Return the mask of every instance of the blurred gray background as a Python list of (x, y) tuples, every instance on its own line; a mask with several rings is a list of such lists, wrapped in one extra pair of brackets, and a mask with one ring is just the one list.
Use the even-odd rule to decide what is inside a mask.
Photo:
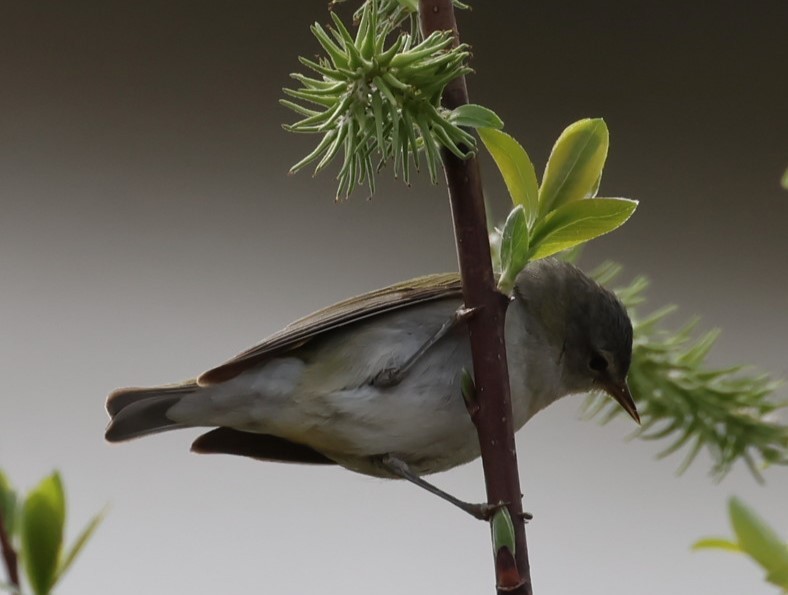
[[(365, 478), (340, 469), (315, 469), (188, 454), (192, 430), (111, 447), (103, 442), (104, 398), (114, 387), (169, 382), (192, 376), (259, 340), (294, 318), (347, 296), (417, 275), (457, 267), (445, 190), (420, 179), (410, 191), (383, 173), (378, 194), (369, 202), (361, 191), (346, 204), (333, 204), (334, 174), (287, 176), (288, 167), (309, 150), (314, 139), (285, 134), (279, 126), (293, 117), (276, 103), (300, 54), (318, 52), (307, 25), (328, 20), (324, 1), (12, 2), (0, 2), (0, 366), (0, 466), (24, 489), (55, 467), (63, 471), (69, 493), (70, 535), (108, 502), (109, 517), (59, 589), (59, 594), (216, 593), (490, 593), (493, 583), (488, 528), (408, 485)], [(685, 2), (479, 1), (460, 21), (463, 39), (473, 45), (472, 99), (496, 109), (541, 170), (556, 136), (568, 123), (585, 116), (604, 116), (611, 130), (611, 149), (601, 194), (640, 198), (639, 212), (623, 229), (589, 247), (582, 262), (589, 267), (610, 257), (626, 265), (626, 275), (649, 274), (651, 304), (678, 303), (682, 317), (703, 314), (702, 327), (726, 330), (711, 358), (715, 364), (749, 363), (786, 378), (786, 273), (788, 194), (778, 184), (788, 162), (786, 2)], [(688, 545), (701, 536), (730, 533), (725, 508), (729, 495), (740, 495), (788, 535), (788, 472), (773, 468), (761, 487), (740, 467), (718, 486), (711, 481), (705, 455), (680, 479), (673, 474), (681, 459), (654, 460), (661, 445), (624, 440), (633, 428), (623, 420), (606, 427), (578, 420), (579, 396), (540, 414), (518, 437), (526, 507), (537, 516), (528, 529), (536, 594), (772, 593), (756, 566), (726, 553), (690, 553)], [(475, 463), (434, 478), (439, 485), (471, 501), (484, 497), (480, 465)], [(488, 192), (498, 217), (506, 213), (506, 195), (488, 159), (484, 164)]]

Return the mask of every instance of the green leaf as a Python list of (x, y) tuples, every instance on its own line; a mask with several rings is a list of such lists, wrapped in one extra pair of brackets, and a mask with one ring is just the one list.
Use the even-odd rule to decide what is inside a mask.
[(460, 378), (461, 393), (466, 404), (466, 406), (475, 406), (476, 402), (476, 387), (471, 373), (464, 366), (461, 371), (461, 380)]
[(501, 507), (496, 511), (491, 520), (491, 528), (494, 551), (496, 553), (502, 548), (506, 546), (514, 556), (516, 549), (516, 544), (514, 526), (511, 517), (507, 508)]
[(599, 188), (601, 183), (602, 176), (600, 172), (600, 176), (596, 180), (589, 191), (584, 198), (593, 198), (597, 196)]
[(463, 126), (473, 128), (481, 128), (502, 129), (504, 124), (500, 117), (493, 111), (480, 105), (474, 104), (464, 104), (454, 109), (448, 116), (448, 121), (457, 126)]
[(43, 480), (28, 495), (23, 507), (21, 522), (21, 555), (30, 585), (36, 595), (48, 594), (55, 581), (62, 544), (65, 519), (65, 501), (63, 489), (59, 474), (55, 472)]
[(106, 515), (106, 509), (92, 518), (82, 532), (77, 538), (65, 555), (57, 571), (55, 582), (57, 582), (68, 570), (76, 558), (103, 520)]
[(479, 128), (478, 132), (482, 141), (494, 160), (503, 178), (514, 205), (520, 205), (525, 209), (526, 217), (529, 226), (533, 224), (537, 216), (539, 207), (538, 203), (539, 197), (538, 183), (533, 165), (524, 148), (511, 136), (503, 132), (489, 128)]
[(692, 546), (692, 550), (709, 549), (719, 549), (736, 552), (743, 552), (739, 544), (723, 538), (706, 538), (695, 542)]
[(529, 234), (524, 207), (518, 204), (510, 213), (504, 225), (501, 242), (501, 261), (502, 273), (498, 283), (499, 290), (508, 295), (512, 288), (516, 277), (526, 264), (528, 260)]
[(543, 258), (575, 246), (614, 230), (628, 220), (637, 207), (638, 201), (622, 198), (596, 198), (568, 203), (552, 212), (536, 226), (531, 242), (531, 260)]
[(770, 527), (753, 511), (741, 501), (734, 497), (729, 500), (729, 511), (732, 525), (739, 542), (741, 549), (749, 555), (768, 571), (780, 569), (788, 564), (788, 550), (784, 543)]
[(782, 588), (783, 590), (788, 591), (788, 564), (777, 569), (770, 571), (767, 575), (765, 580), (769, 582)]
[(554, 145), (545, 170), (539, 194), (539, 211), (542, 216), (564, 205), (584, 198), (592, 194), (602, 173), (607, 154), (609, 142), (609, 132), (603, 119), (584, 119), (572, 124), (564, 130)]
[(15, 534), (17, 514), (17, 496), (5, 474), (0, 469), (0, 513), (7, 533), (12, 540)]
[(4, 472), (0, 469), (0, 495), (4, 494), (12, 490), (11, 485)]

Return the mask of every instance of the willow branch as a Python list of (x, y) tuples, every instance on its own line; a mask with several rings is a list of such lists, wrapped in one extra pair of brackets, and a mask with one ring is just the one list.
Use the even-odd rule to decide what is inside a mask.
[[(465, 306), (477, 311), (468, 321), (473, 361), (478, 410), (472, 416), (479, 437), (488, 503), (494, 505), (505, 502), (515, 526), (515, 556), (504, 547), (495, 554), (496, 579), (498, 592), (531, 595), (531, 582), (524, 523), (522, 519), (522, 500), (517, 462), (503, 327), (508, 299), (497, 291), (492, 268), (480, 172), (476, 158), (460, 159), (444, 149), (442, 159), (448, 186)], [(436, 30), (452, 30), (458, 44), (458, 34), (452, 0), (419, 0), (421, 26), (425, 36)], [(443, 93), (443, 105), (451, 110), (469, 101), (464, 76), (448, 84)]]

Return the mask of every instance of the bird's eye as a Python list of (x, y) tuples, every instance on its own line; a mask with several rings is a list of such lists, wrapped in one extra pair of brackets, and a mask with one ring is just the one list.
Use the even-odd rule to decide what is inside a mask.
[(590, 369), (596, 372), (602, 372), (607, 369), (608, 365), (606, 358), (599, 354), (594, 354), (590, 360), (588, 364)]

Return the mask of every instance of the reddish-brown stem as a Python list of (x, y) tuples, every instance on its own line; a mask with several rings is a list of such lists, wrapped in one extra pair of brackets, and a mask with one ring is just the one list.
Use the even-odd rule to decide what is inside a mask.
[[(479, 167), (475, 157), (463, 161), (444, 149), (442, 156), (449, 192), (465, 306), (479, 309), (468, 321), (473, 360), (478, 411), (473, 417), (480, 443), (488, 502), (494, 504), (505, 502), (515, 525), (515, 570), (506, 562), (507, 555), (495, 555), (497, 593), (532, 594), (525, 530), (522, 521), (522, 503), (516, 454), (503, 327), (508, 299), (497, 291), (492, 268), (483, 195)], [(419, 6), (422, 31), (427, 35), (436, 30), (453, 30), (457, 43), (458, 35), (452, 0), (420, 0)], [(443, 94), (443, 104), (448, 110), (469, 102), (464, 76), (449, 83)], [(512, 569), (519, 575), (519, 581), (512, 581)]]
[(18, 558), (16, 552), (13, 547), (11, 541), (10, 536), (7, 531), (2, 514), (0, 514), (0, 547), (2, 554), (8, 577), (9, 583), (18, 589), (20, 586), (20, 582), (18, 566)]

